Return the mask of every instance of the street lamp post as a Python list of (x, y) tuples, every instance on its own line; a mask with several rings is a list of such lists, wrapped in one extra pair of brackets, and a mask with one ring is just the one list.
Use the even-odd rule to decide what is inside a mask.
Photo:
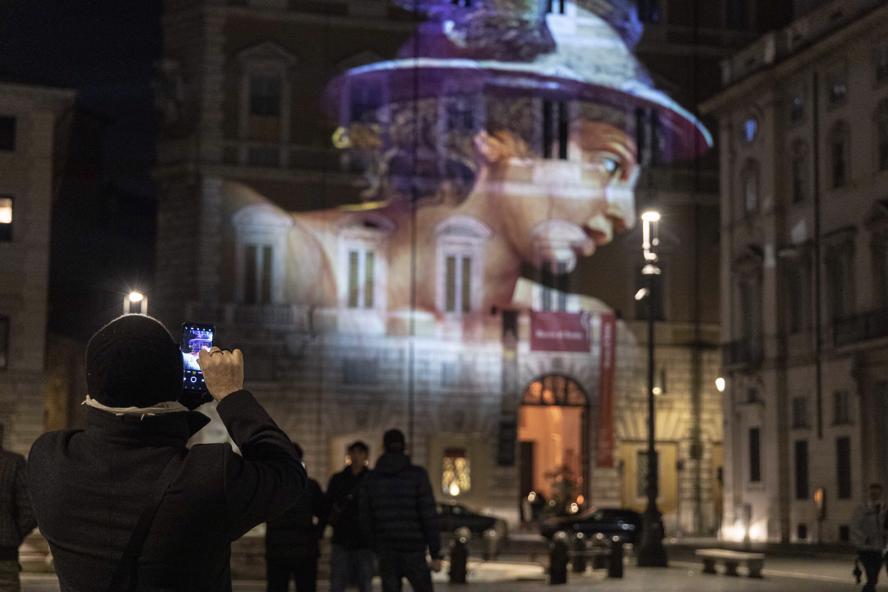
[(655, 250), (658, 246), (657, 225), (660, 219), (659, 213), (655, 211), (648, 211), (642, 214), (644, 266), (641, 272), (647, 280), (646, 294), (641, 295), (648, 300), (647, 314), (648, 382), (648, 433), (646, 489), (647, 505), (643, 515), (641, 544), (638, 553), (638, 565), (642, 567), (666, 567), (668, 562), (663, 540), (664, 532), (662, 516), (657, 506), (658, 488), (658, 461), (655, 445), (655, 301), (656, 278), (661, 272), (658, 263), (658, 257)]
[(123, 299), (123, 314), (138, 314), (147, 315), (148, 311), (148, 299), (144, 294), (138, 291), (130, 291)]

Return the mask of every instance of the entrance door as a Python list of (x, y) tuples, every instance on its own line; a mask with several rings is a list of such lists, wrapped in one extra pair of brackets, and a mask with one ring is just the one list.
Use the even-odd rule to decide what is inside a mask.
[(530, 383), (524, 393), (519, 418), (519, 439), (521, 443), (520, 494), (524, 495), (530, 490), (540, 493), (548, 500), (555, 500), (560, 510), (567, 510), (573, 502), (582, 505), (583, 500), (588, 498), (589, 450), (587, 396), (578, 383), (569, 377), (560, 375), (546, 375)]

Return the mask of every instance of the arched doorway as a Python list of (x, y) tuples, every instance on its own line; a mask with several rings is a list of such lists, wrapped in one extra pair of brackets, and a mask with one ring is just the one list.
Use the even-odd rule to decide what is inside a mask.
[(588, 497), (589, 479), (589, 399), (585, 391), (577, 381), (565, 375), (549, 374), (533, 380), (527, 387), (522, 396), (519, 418), (520, 478), (521, 495), (524, 500), (530, 491), (542, 493), (547, 500), (555, 500), (564, 505), (576, 502), (581, 506)]

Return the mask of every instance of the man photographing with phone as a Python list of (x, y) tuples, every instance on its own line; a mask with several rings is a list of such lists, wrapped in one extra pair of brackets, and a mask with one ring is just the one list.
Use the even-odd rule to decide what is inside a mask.
[(255, 526), (286, 509), (305, 490), (306, 476), (292, 443), (244, 387), (244, 361), (240, 350), (202, 349), (199, 364), (222, 421), (243, 455), (236, 455), (228, 444), (205, 444), (186, 449), (186, 440), (208, 422), (208, 418), (181, 405), (183, 367), (180, 347), (161, 323), (144, 315), (124, 315), (96, 332), (87, 347), (87, 428), (46, 433), (32, 445), (28, 470), (29, 490), (40, 530), (49, 542), (62, 592), (179, 591), (231, 591), (230, 543)]

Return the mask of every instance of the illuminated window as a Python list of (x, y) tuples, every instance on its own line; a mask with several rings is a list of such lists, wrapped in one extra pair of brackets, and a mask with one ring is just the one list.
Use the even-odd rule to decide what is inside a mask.
[(281, 112), (282, 82), (279, 76), (268, 74), (255, 74), (250, 77), (249, 94), (249, 107), (251, 115), (270, 117), (279, 117)]
[(568, 104), (562, 101), (556, 102), (543, 100), (542, 127), (543, 157), (548, 159), (555, 158), (566, 160), (568, 155), (569, 125), (568, 112)]
[(442, 490), (444, 494), (455, 497), (467, 493), (471, 491), (471, 471), (470, 462), (465, 450), (461, 448), (449, 448), (444, 451), (442, 466)]
[(743, 123), (743, 137), (745, 142), (750, 143), (756, 139), (759, 129), (759, 123), (757, 118), (753, 116), (749, 116)]
[(0, 196), (0, 242), (7, 242), (12, 240), (13, 218), (13, 205), (14, 201), (12, 197), (8, 196)]
[(472, 268), (472, 257), (464, 256), (448, 255), (446, 259), (445, 284), (445, 311), (449, 313), (467, 313), (471, 311)]
[(478, 220), (467, 216), (454, 216), (443, 221), (436, 229), (437, 241), (437, 271), (438, 283), (436, 291), (437, 308), (453, 318), (477, 311), (482, 301), (482, 279), (484, 251), (484, 243), (490, 235), (490, 230)]
[(374, 251), (365, 249), (353, 249), (348, 252), (348, 299), (347, 303), (349, 308), (363, 308), (370, 309), (374, 308), (375, 296), (376, 255)]
[(8, 368), (8, 364), (9, 358), (8, 354), (9, 350), (9, 318), (6, 316), (0, 316), (0, 369), (4, 369)]
[(567, 263), (562, 261), (555, 263), (545, 263), (541, 269), (542, 299), (542, 311), (559, 311), (563, 312), (567, 311), (567, 301), (569, 276)]
[(262, 305), (282, 302), (284, 298), (286, 238), (292, 219), (276, 208), (266, 205), (244, 207), (232, 217), (235, 233), (236, 248), (235, 255), (236, 292), (235, 297), (238, 302), (251, 305)]
[(9, 116), (0, 116), (0, 151), (14, 151), (16, 144), (16, 121), (15, 117)]

